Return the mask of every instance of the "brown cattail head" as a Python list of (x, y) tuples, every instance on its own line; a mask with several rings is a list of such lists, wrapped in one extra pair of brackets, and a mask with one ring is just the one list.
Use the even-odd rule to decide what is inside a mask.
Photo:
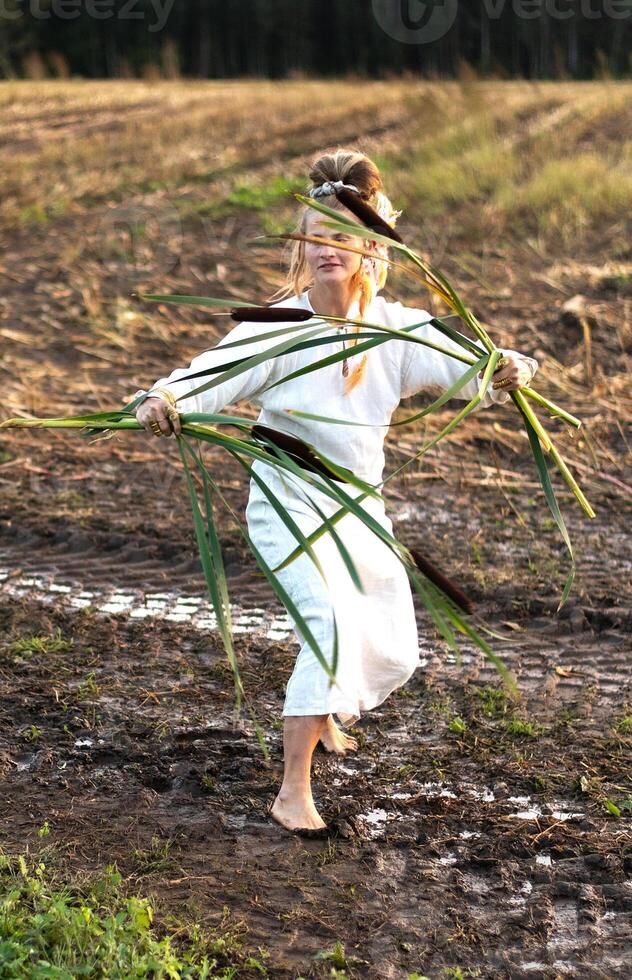
[(239, 322), (244, 321), (263, 322), (267, 323), (305, 321), (310, 319), (314, 316), (313, 312), (304, 308), (274, 307), (265, 307), (238, 307), (231, 310), (231, 318)]
[(346, 188), (336, 188), (336, 195), (341, 204), (354, 214), (361, 222), (372, 230), (384, 235), (399, 243), (403, 244), (403, 240), (397, 231), (382, 218), (375, 209), (364, 200), (355, 192)]
[(465, 612), (469, 614), (473, 612), (474, 605), (471, 599), (453, 582), (449, 579), (435, 566), (418, 551), (414, 549), (409, 549), (414, 560), (417, 566), (422, 573), (461, 608)]
[(341, 476), (328, 468), (324, 462), (315, 454), (310, 446), (297, 437), (261, 424), (255, 424), (251, 431), (253, 436), (270, 442), (277, 446), (307, 469), (312, 472), (317, 472), (340, 482)]
[[(307, 470), (319, 473), (338, 481), (347, 482), (340, 473), (334, 473), (314, 452), (311, 446), (299, 438), (261, 424), (255, 424), (251, 431), (254, 438), (277, 446)], [(468, 614), (474, 611), (473, 603), (454, 582), (449, 579), (435, 566), (416, 549), (409, 549), (418, 569), (459, 607)]]

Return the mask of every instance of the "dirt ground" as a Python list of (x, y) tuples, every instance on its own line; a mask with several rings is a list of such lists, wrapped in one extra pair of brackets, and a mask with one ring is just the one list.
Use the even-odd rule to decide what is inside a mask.
[[(339, 833), (329, 841), (306, 841), (283, 831), (267, 817), (282, 769), (281, 708), (296, 649), (292, 637), (270, 635), (269, 624), (284, 615), (227, 519), (222, 533), (233, 601), (253, 622), (236, 636), (242, 678), (271, 752), (266, 764), (249, 719), (234, 720), (232, 678), (217, 634), (186, 619), (168, 620), (154, 603), (162, 596), (179, 597), (179, 608), (205, 593), (176, 445), (131, 432), (91, 444), (72, 432), (9, 430), (0, 433), (0, 772), (3, 782), (0, 845), (11, 852), (44, 846), (36, 831), (48, 820), (52, 842), (70, 870), (87, 870), (115, 861), (129, 883), (155, 896), (160, 915), (186, 907), (205, 923), (220, 923), (226, 906), (252, 949), (265, 948), (271, 977), (330, 977), (337, 961), (317, 956), (343, 942), (347, 977), (406, 978), (411, 974), (505, 978), (626, 978), (632, 971), (632, 581), (627, 382), (632, 341), (629, 282), (608, 278), (601, 264), (619, 230), (610, 227), (570, 249), (536, 249), (518, 240), (485, 257), (485, 276), (466, 273), (450, 255), (481, 255), (455, 228), (448, 231), (443, 266), (500, 342), (541, 358), (541, 390), (586, 420), (586, 435), (559, 437), (598, 516), (587, 520), (556, 476), (560, 500), (576, 550), (578, 575), (567, 606), (556, 612), (569, 562), (549, 515), (512, 407), (483, 411), (394, 484), (386, 497), (400, 540), (431, 555), (476, 599), (479, 621), (501, 634), (491, 642), (516, 678), (521, 697), (510, 700), (493, 666), (465, 642), (459, 664), (418, 610), (422, 664), (410, 682), (356, 725), (359, 753), (341, 759), (319, 752), (314, 769), (314, 798), (327, 821), (335, 819)], [(70, 216), (45, 229), (4, 233), (1, 374), (7, 398), (2, 414), (55, 415), (115, 406), (212, 342), (224, 322), (134, 305), (128, 293), (147, 284), (96, 249), (107, 205), (96, 204), (89, 218)], [(158, 279), (164, 291), (221, 292), (221, 248), (192, 225), (178, 244), (177, 266)], [(270, 289), (269, 254), (255, 251), (249, 261), (236, 250), (230, 257), (231, 289), (253, 298), (252, 271)], [(591, 310), (592, 363), (586, 364), (585, 336), (561, 303), (582, 292)], [(247, 490), (235, 467), (216, 456), (227, 498), (243, 514)], [(423, 431), (399, 431), (388, 439), (387, 473), (423, 439)], [(132, 596), (144, 616), (96, 609), (96, 593)], [(117, 327), (107, 324), (122, 296), (126, 302)], [(366, 136), (367, 153), (394, 136)]]

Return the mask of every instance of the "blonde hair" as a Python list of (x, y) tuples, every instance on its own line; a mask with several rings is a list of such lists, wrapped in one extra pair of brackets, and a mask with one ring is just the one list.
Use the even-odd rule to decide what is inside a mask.
[[(342, 181), (355, 186), (363, 199), (382, 214), (385, 208), (391, 217), (394, 213), (382, 188), (382, 179), (377, 165), (361, 151), (338, 148), (334, 152), (321, 155), (311, 165), (308, 175), (314, 188), (327, 182)], [(369, 261), (363, 261), (350, 280), (353, 298), (358, 300), (359, 312), (358, 319), (362, 320), (365, 312), (377, 293), (385, 284), (388, 273), (388, 264), (383, 261), (375, 263), (372, 276)], [(305, 255), (305, 241), (291, 241), (289, 266), (285, 284), (270, 297), (268, 302), (274, 302), (290, 296), (298, 296), (314, 282)], [(349, 393), (363, 378), (367, 363), (366, 352), (360, 362), (347, 377), (345, 384), (345, 394)], [(308, 215), (315, 212), (307, 206), (301, 205), (295, 231), (306, 235)], [(347, 211), (333, 193), (320, 198), (328, 207), (338, 211)], [(353, 333), (358, 333), (362, 327), (354, 324)], [(368, 248), (371, 244), (365, 240), (364, 244)], [(352, 339), (352, 344), (356, 344), (358, 339)]]

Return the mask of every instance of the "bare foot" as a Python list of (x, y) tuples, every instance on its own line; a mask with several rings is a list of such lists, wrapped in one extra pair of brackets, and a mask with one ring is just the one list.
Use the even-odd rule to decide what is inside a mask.
[(357, 751), (358, 747), (358, 743), (355, 738), (344, 733), (337, 725), (334, 720), (332, 715), (328, 715), (320, 737), (320, 740), (327, 751), (342, 755), (345, 755), (347, 751)]
[(282, 789), (277, 796), (270, 811), (272, 818), (288, 830), (301, 829), (322, 830), (326, 825), (318, 813), (311, 794), (307, 797), (300, 794), (286, 794)]

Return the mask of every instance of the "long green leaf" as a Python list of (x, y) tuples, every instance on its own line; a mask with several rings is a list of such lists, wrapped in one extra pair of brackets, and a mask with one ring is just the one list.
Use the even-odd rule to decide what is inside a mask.
[(163, 302), (182, 305), (188, 305), (199, 306), (209, 308), (258, 307), (259, 304), (245, 300), (237, 299), (233, 297), (221, 298), (214, 298), (206, 296), (198, 296), (171, 294), (147, 294), (139, 293), (139, 298), (145, 301)]
[(576, 574), (576, 568), (573, 550), (569, 535), (555, 495), (539, 438), (529, 418), (523, 414), (523, 419), (547, 503), (568, 551), (571, 562), (571, 570), (566, 580), (558, 610), (562, 608), (568, 597)]
[[(249, 534), (241, 525), (237, 516), (218, 486), (215, 484), (216, 491), (234, 518), (240, 532), (248, 544), (257, 562), (276, 594), (295, 621), (301, 633), (308, 643), (332, 683), (336, 682), (335, 675), (312, 632), (307, 623), (289, 594), (272, 570), (254, 544)], [(332, 653), (332, 664), (338, 662), (338, 630), (334, 614), (334, 645)]]
[[(351, 579), (359, 590), (364, 593), (364, 589), (354, 563), (346, 547), (335, 530), (332, 523), (305, 488), (299, 485), (295, 484), (295, 491), (307, 498), (314, 511), (321, 516), (325, 530), (330, 532), (333, 540), (337, 547), (341, 557), (349, 572)], [(289, 456), (280, 447), (276, 447), (280, 459), (284, 460), (287, 463), (291, 462)], [(306, 538), (303, 547), (307, 546), (311, 547), (310, 540)]]
[(467, 404), (463, 409), (459, 411), (441, 431), (435, 436), (420, 450), (414, 454), (414, 458), (420, 458), (449, 433), (468, 415), (480, 404), (484, 397), (492, 375), (495, 371), (496, 365), (501, 355), (501, 351), (493, 351), (489, 356), (479, 391)]
[[(184, 436), (178, 436), (177, 442), (187, 481), (193, 514), (196, 539), (209, 595), (216, 617), (220, 633), (234, 676), (236, 696), (236, 711), (240, 711), (243, 692), (243, 687), (236, 664), (230, 620), (230, 611), (224, 574), (223, 582), (219, 583), (216, 577), (218, 570), (214, 565), (211, 542), (207, 539), (191, 471), (185, 455), (185, 450), (189, 451), (196, 465), (199, 466), (196, 455), (188, 445)], [(220, 559), (219, 565), (220, 577), (223, 570), (223, 566)], [(203, 474), (203, 483), (208, 475)]]
[(226, 632), (231, 638), (230, 648), (227, 652), (230, 664), (235, 676), (236, 690), (242, 691), (243, 687), (238, 673), (237, 663), (232, 640), (233, 627), (228, 586), (219, 537), (215, 527), (213, 507), (207, 471), (203, 463), (200, 444), (198, 442), (196, 458), (201, 477), (204, 495), (206, 525), (212, 569), (217, 585), (221, 606), (224, 611), (224, 621)]
[(485, 350), (478, 344), (449, 324), (445, 323), (443, 319), (435, 317), (431, 322), (436, 329), (465, 348), (478, 357), (484, 354)]
[(582, 424), (581, 420), (574, 416), (551, 401), (529, 386), (526, 386), (521, 389), (522, 394), (533, 400), (542, 407), (553, 417), (558, 417), (575, 428), (580, 428)]
[(285, 409), (284, 411), (291, 416), (331, 424), (376, 428), (387, 428), (408, 424), (436, 411), (452, 398), (481, 370), (486, 366), (489, 355), (486, 354), (461, 376), (450, 388), (445, 390), (440, 396), (422, 410), (404, 419), (378, 426), (372, 424), (323, 416), (294, 409)]
[(321, 564), (311, 545), (298, 525), (291, 516), (290, 512), (286, 509), (252, 467), (235, 452), (230, 454), (238, 461), (268, 500), (270, 504), (290, 532), (310, 558), (318, 570), (323, 580), (327, 581)]

